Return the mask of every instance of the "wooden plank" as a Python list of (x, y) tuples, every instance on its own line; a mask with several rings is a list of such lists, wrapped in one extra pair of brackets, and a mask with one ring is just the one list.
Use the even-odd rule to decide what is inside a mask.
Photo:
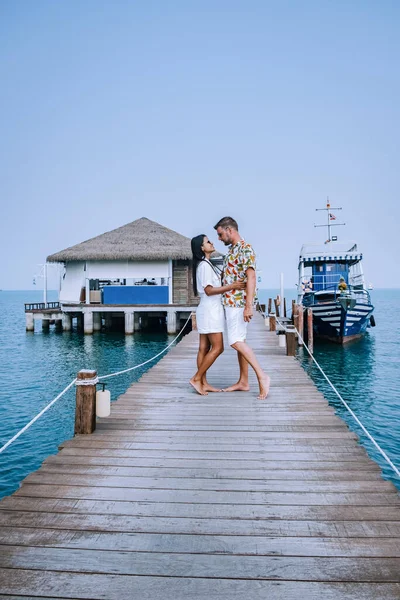
[(264, 600), (268, 597), (277, 600), (297, 600), (301, 597), (306, 597), (310, 600), (346, 600), (350, 598), (368, 600), (398, 600), (400, 593), (400, 583), (302, 582), (297, 582), (230, 579), (158, 577), (144, 576), (128, 576), (120, 577), (108, 574), (82, 574), (16, 569), (0, 569), (0, 580), (4, 581), (1, 592), (9, 598), (17, 590), (20, 595), (36, 596), (42, 590), (51, 590), (51, 598), (97, 599), (101, 598), (113, 600), (152, 600), (156, 598), (174, 598), (174, 600), (188, 600), (188, 598), (206, 598), (210, 600), (242, 600), (245, 596), (255, 600)]
[(151, 576), (176, 578), (185, 577), (215, 579), (227, 579), (285, 581), (304, 581), (305, 573), (308, 581), (392, 583), (400, 582), (399, 560), (390, 558), (377, 558), (309, 557), (260, 557), (256, 556), (196, 555), (194, 560), (192, 555), (172, 553), (162, 554), (116, 551), (111, 552), (57, 548), (0, 546), (0, 568), (25, 569), (44, 571), (67, 571), (73, 573), (86, 573)]
[(389, 538), (400, 537), (400, 521), (370, 521), (366, 523), (359, 521), (344, 522), (339, 520), (333, 521), (328, 521), (269, 519), (202, 519), (186, 517), (129, 517), (125, 515), (106, 515), (49, 513), (26, 511), (10, 511), (2, 510), (0, 514), (0, 527), (26, 527), (38, 529), (43, 528), (61, 529), (65, 530), (70, 529), (84, 531), (160, 533), (220, 535), (240, 535), (302, 537), (360, 538), (365, 537), (378, 538)]
[(349, 503), (353, 505), (398, 506), (399, 500), (396, 492), (375, 493), (357, 492), (351, 493), (327, 492), (321, 493), (305, 492), (299, 493), (287, 492), (246, 492), (240, 491), (186, 490), (144, 489), (109, 487), (67, 486), (43, 484), (25, 484), (15, 492), (15, 496), (104, 500), (158, 502), (175, 502), (182, 503), (193, 502), (209, 504), (224, 504), (228, 502), (232, 504), (253, 504), (310, 505), (334, 505), (339, 506)]
[(214, 554), (272, 556), (278, 555), (293, 556), (381, 557), (392, 558), (400, 558), (400, 547), (397, 538), (373, 538), (373, 544), (370, 537), (357, 538), (303, 537), (242, 535), (167, 534), (149, 533), (62, 530), (47, 528), (41, 529), (18, 527), (0, 527), (0, 545), (42, 546), (70, 548), (91, 549), (110, 551), (123, 550), (131, 552), (204, 554)]
[(229, 469), (202, 468), (197, 465), (190, 467), (169, 468), (165, 466), (159, 468), (119, 466), (102, 466), (90, 464), (79, 465), (57, 461), (44, 464), (41, 469), (41, 473), (49, 473), (66, 474), (118, 476), (132, 477), (137, 479), (141, 477), (183, 479), (233, 479), (271, 481), (275, 480), (322, 481), (381, 481), (381, 475), (378, 470), (371, 471), (349, 470), (344, 469), (328, 471), (324, 469), (315, 470), (310, 468), (306, 470), (261, 469), (259, 470), (242, 468), (241, 470), (233, 466)]
[(339, 507), (335, 505), (252, 505), (181, 503), (130, 501), (132, 502), (98, 500), (72, 499), (58, 499), (54, 498), (13, 496), (12, 498), (4, 498), (0, 504), (0, 509), (11, 511), (27, 511), (82, 514), (120, 515), (151, 517), (193, 518), (210, 520), (215, 519), (249, 520), (273, 519), (327, 521), (343, 522), (352, 521), (400, 521), (400, 506), (355, 505), (343, 504)]
[[(256, 504), (261, 502), (263, 492), (309, 493), (313, 492), (330, 493), (391, 492), (397, 495), (397, 491), (392, 483), (379, 479), (375, 481), (359, 481), (355, 480), (333, 481), (283, 480), (263, 481), (251, 479), (244, 480), (240, 479), (232, 479), (211, 478), (207, 479), (197, 478), (190, 479), (184, 478), (175, 478), (129, 477), (121, 475), (117, 476), (110, 475), (94, 476), (76, 473), (72, 474), (52, 473), (42, 470), (30, 475), (24, 480), (24, 484), (45, 484), (53, 486), (61, 486), (72, 485), (76, 486), (107, 487), (122, 489), (134, 489), (189, 490), (238, 492), (251, 493)], [(259, 494), (259, 501), (257, 502), (257, 494)]]

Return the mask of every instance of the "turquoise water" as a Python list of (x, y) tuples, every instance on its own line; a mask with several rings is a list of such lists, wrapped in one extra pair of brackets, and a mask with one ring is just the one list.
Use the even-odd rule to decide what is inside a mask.
[[(41, 302), (41, 292), (4, 292), (0, 293), (0, 447), (29, 421), (71, 381), (81, 368), (95, 368), (102, 375), (126, 368), (144, 361), (161, 351), (174, 337), (162, 333), (137, 334), (125, 337), (124, 333), (85, 335), (75, 332), (56, 333), (52, 328), (48, 334), (37, 329), (34, 334), (25, 332), (24, 302)], [(397, 371), (400, 361), (400, 290), (378, 290), (372, 292), (377, 327), (369, 330), (364, 340), (342, 347), (331, 345), (315, 345), (315, 356), (350, 406), (399, 468), (400, 462), (400, 397)], [(0, 497), (12, 493), (26, 475), (37, 469), (48, 455), (56, 452), (59, 444), (73, 435), (75, 390), (71, 389), (51, 409), (0, 456)], [(353, 430), (357, 432), (372, 458), (380, 464), (386, 477), (390, 479), (400, 488), (400, 482), (342, 406), (325, 381), (307, 357), (300, 353), (299, 358), (318, 386)], [(151, 363), (144, 368), (109, 380), (109, 388), (114, 400), (155, 363)], [(276, 295), (277, 290), (260, 290), (260, 302)], [(287, 293), (288, 305), (295, 294), (294, 290)], [(56, 300), (55, 294), (49, 294), (49, 301)]]
[[(315, 343), (314, 356), (334, 385), (356, 415), (400, 471), (400, 383), (399, 379), (400, 357), (400, 289), (384, 290), (373, 290), (370, 297), (375, 307), (376, 328), (370, 328), (362, 339), (343, 346), (321, 342)], [(360, 442), (367, 450), (369, 454), (381, 467), (385, 478), (390, 479), (400, 490), (400, 480), (358, 425), (326, 381), (305, 350), (300, 350), (298, 356), (302, 365), (338, 413), (360, 437)], [(260, 294), (260, 302), (266, 302), (269, 297), (273, 297), (280, 292), (263, 290)], [(297, 296), (294, 290), (287, 294), (289, 302)]]

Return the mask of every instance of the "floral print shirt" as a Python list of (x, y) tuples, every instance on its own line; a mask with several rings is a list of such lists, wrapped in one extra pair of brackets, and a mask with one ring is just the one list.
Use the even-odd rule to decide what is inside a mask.
[[(234, 245), (231, 245), (228, 252), (224, 258), (222, 281), (222, 285), (228, 285), (234, 282), (247, 280), (246, 274), (247, 268), (253, 268), (256, 272), (256, 255), (251, 245), (247, 243), (242, 239)], [(241, 308), (245, 307), (246, 301), (246, 290), (232, 290), (222, 294), (222, 302), (224, 306)]]

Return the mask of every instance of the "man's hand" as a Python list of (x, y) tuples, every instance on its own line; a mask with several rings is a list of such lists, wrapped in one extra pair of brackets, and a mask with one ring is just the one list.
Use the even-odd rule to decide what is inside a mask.
[(248, 306), (246, 305), (244, 309), (243, 317), (245, 322), (250, 322), (253, 316), (253, 308), (252, 306)]

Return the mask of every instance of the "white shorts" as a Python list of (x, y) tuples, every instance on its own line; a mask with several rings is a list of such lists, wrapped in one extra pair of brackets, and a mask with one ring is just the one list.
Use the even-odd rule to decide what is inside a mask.
[(244, 308), (229, 307), (225, 306), (225, 313), (227, 328), (227, 334), (229, 346), (233, 344), (240, 341), (242, 342), (246, 340), (247, 330), (247, 322), (245, 322), (243, 316), (244, 312)]

